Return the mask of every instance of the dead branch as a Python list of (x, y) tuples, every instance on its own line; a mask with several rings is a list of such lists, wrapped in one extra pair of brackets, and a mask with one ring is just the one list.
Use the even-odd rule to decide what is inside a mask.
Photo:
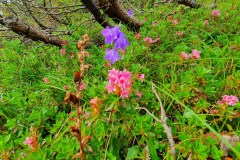
[(177, 0), (178, 5), (179, 4), (183, 4), (192, 8), (198, 8), (202, 6), (199, 4), (194, 0)]
[[(63, 24), (68, 25), (68, 23), (64, 20), (59, 19), (58, 17), (52, 14), (49, 14), (49, 15), (54, 20), (58, 22)], [(43, 1), (43, 7), (46, 12), (48, 12), (49, 9), (46, 7), (46, 1), (45, 0)], [(52, 9), (52, 8), (49, 8)], [(52, 7), (52, 6), (51, 6)]]
[(0, 23), (1, 25), (5, 25), (3, 22), (3, 18), (1, 14), (0, 17)]
[(138, 31), (143, 24), (144, 23), (138, 20), (133, 16), (129, 16), (126, 9), (119, 3), (119, 0), (109, 0), (108, 2), (104, 0), (99, 0), (100, 7), (103, 7), (104, 9), (105, 14), (106, 14), (111, 18), (117, 23), (122, 22), (131, 30), (136, 31)]
[(161, 110), (161, 121), (163, 125), (165, 131), (167, 135), (168, 140), (170, 144), (171, 149), (170, 152), (173, 156), (175, 159), (176, 157), (175, 142), (174, 142), (172, 134), (171, 127), (168, 126), (166, 120), (167, 120), (167, 116), (166, 115), (165, 110), (162, 103), (160, 98), (154, 87), (154, 84), (152, 84), (152, 90), (156, 96), (159, 102), (159, 103)]
[(198, 4), (195, 0), (162, 0), (158, 2), (154, 2), (157, 3), (168, 3), (177, 2), (178, 4), (182, 4), (188, 6), (192, 8), (198, 8), (202, 5)]
[(92, 0), (81, 0), (82, 2), (88, 10), (92, 13), (96, 20), (101, 26), (105, 28), (105, 27), (109, 26), (107, 27), (113, 27), (113, 25), (108, 22), (98, 9), (98, 7), (96, 3)]
[(32, 12), (32, 11), (29, 5), (26, 1), (22, 1), (27, 10), (27, 11), (37, 24), (43, 29), (47, 29), (49, 27), (47, 27), (38, 20)]
[(17, 17), (13, 16), (8, 16), (10, 17), (3, 18), (3, 20), (0, 19), (0, 23), (4, 25), (12, 31), (20, 35), (22, 35), (35, 41), (41, 41), (45, 43), (46, 44), (51, 44), (56, 46), (61, 47), (63, 40), (60, 39), (55, 36), (51, 36), (46, 33), (31, 26), (22, 20)]
[(168, 126), (166, 121), (167, 119), (167, 117), (165, 113), (165, 110), (162, 104), (161, 100), (156, 91), (154, 87), (154, 84), (152, 84), (152, 90), (156, 96), (159, 102), (160, 107), (161, 111), (161, 120), (159, 119), (151, 113), (150, 112), (149, 110), (144, 107), (137, 107), (134, 109), (140, 109), (144, 110), (153, 118), (158, 122), (162, 124), (164, 128), (165, 132), (167, 135), (167, 136), (170, 146), (171, 149), (170, 152), (174, 158), (175, 160), (176, 158), (176, 156), (175, 143), (173, 139), (171, 128), (171, 127)]

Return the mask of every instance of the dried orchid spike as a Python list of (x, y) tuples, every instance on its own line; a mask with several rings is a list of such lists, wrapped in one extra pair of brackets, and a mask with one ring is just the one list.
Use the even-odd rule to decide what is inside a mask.
[(81, 76), (80, 72), (76, 71), (74, 74), (74, 81), (75, 83), (79, 83), (80, 82), (82, 77)]
[(88, 34), (85, 34), (83, 37), (85, 42), (88, 43), (89, 42), (89, 38)]
[(77, 48), (80, 50), (83, 50), (86, 43), (84, 42), (86, 41), (79, 40), (77, 44)]
[(77, 96), (70, 92), (66, 92), (66, 96), (64, 100), (64, 102), (69, 103), (75, 106), (75, 105), (79, 104), (79, 98), (78, 100)]

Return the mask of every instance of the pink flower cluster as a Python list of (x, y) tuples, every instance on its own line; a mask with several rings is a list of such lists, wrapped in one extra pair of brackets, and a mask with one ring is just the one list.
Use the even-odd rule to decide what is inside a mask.
[(172, 22), (174, 26), (178, 25), (178, 23), (179, 23), (177, 19), (176, 20), (172, 20)]
[(140, 80), (142, 83), (144, 80), (145, 75), (143, 74), (139, 74), (141, 75), (137, 75), (136, 78)]
[(146, 44), (147, 48), (150, 44), (153, 44), (159, 41), (161, 39), (157, 36), (154, 40), (151, 38), (147, 37), (143, 39)]
[(218, 10), (213, 10), (212, 12), (212, 16), (216, 17), (219, 16), (220, 16), (220, 11)]
[(187, 53), (183, 52), (180, 53), (180, 56), (184, 59), (189, 59), (190, 58), (195, 59), (199, 59), (200, 57), (201, 51), (199, 51), (195, 49), (191, 51), (193, 52), (189, 55)]
[(183, 34), (183, 32), (182, 31), (178, 31), (177, 34), (178, 36), (182, 36)]
[(131, 78), (132, 74), (128, 71), (126, 69), (123, 71), (116, 70), (114, 67), (112, 70), (109, 70), (108, 80), (109, 78), (108, 85), (107, 84), (106, 88), (108, 91), (108, 93), (114, 92), (122, 98), (127, 98), (130, 93), (131, 93), (132, 89), (132, 82)]
[(34, 144), (34, 142), (32, 138), (28, 137), (27, 137), (25, 141), (24, 140), (23, 144), (27, 145), (31, 148), (33, 148)]
[(239, 102), (238, 98), (236, 96), (230, 95), (224, 95), (223, 97), (222, 95), (222, 100), (218, 101), (218, 104), (222, 105), (226, 104), (232, 106), (236, 105), (237, 102)]

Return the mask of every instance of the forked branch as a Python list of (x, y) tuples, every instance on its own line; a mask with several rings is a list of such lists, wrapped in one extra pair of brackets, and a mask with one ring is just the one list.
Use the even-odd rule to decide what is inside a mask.
[(134, 109), (140, 109), (144, 110), (153, 118), (158, 122), (162, 124), (164, 128), (164, 130), (167, 135), (167, 136), (170, 146), (171, 149), (170, 150), (171, 155), (176, 159), (176, 155), (175, 144), (172, 134), (171, 127), (168, 126), (166, 121), (167, 119), (167, 118), (164, 107), (163, 106), (161, 100), (156, 91), (154, 87), (154, 83), (152, 86), (152, 90), (154, 93), (159, 102), (160, 107), (161, 111), (161, 119), (159, 119), (154, 115), (147, 109), (144, 107), (137, 107)]

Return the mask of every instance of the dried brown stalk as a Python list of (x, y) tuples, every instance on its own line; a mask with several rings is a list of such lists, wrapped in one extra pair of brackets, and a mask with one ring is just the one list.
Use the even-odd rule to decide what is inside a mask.
[(75, 109), (77, 114), (76, 121), (76, 126), (72, 126), (71, 128), (71, 132), (74, 137), (78, 140), (80, 148), (79, 147), (79, 152), (73, 156), (73, 159), (80, 158), (81, 160), (85, 160), (85, 156), (84, 149), (86, 146), (88, 139), (88, 138), (82, 135), (81, 130), (82, 119), (83, 111), (82, 107), (80, 103), (80, 100), (82, 97), (81, 89), (80, 88), (83, 82), (82, 83), (82, 78), (86, 69), (87, 69), (91, 66), (89, 64), (85, 64), (84, 58), (87, 56), (89, 56), (89, 53), (83, 49), (85, 48), (85, 47), (89, 41), (89, 38), (87, 34), (83, 36), (84, 39), (78, 41), (77, 47), (79, 50), (78, 54), (78, 58), (80, 63), (80, 72), (78, 71), (75, 72), (74, 76), (74, 80), (76, 93), (73, 93), (67, 92), (64, 101), (72, 105)]

